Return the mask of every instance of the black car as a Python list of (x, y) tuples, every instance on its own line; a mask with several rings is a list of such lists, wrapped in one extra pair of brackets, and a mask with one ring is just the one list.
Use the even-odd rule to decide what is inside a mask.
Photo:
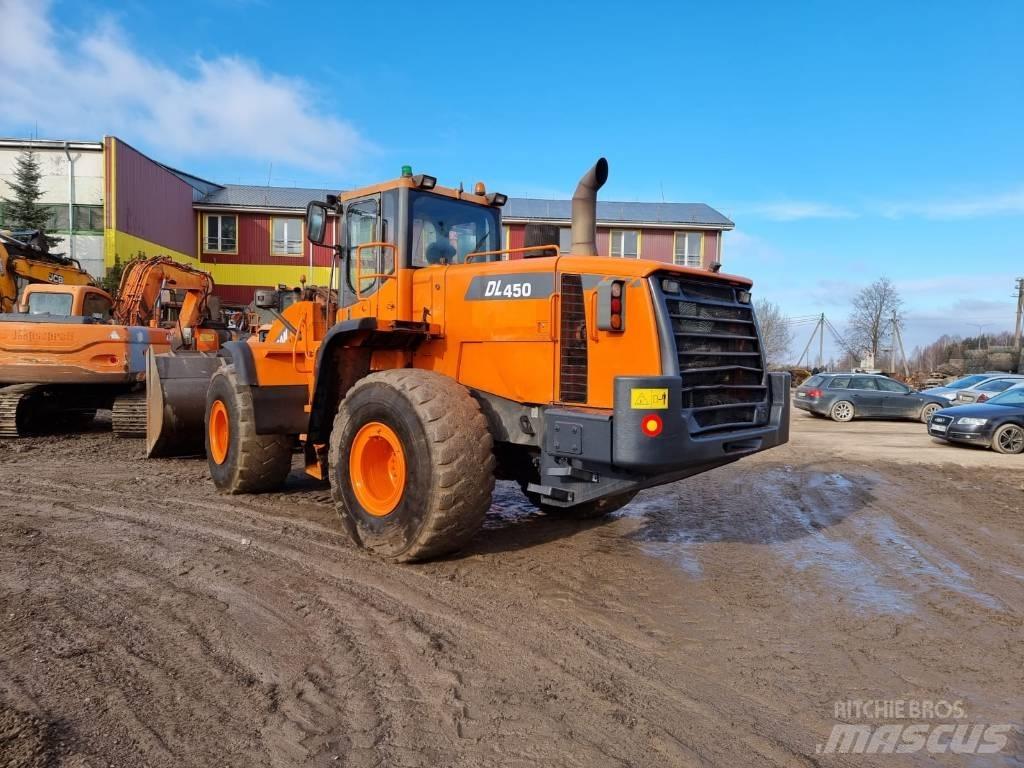
[(932, 416), (928, 426), (928, 433), (934, 437), (953, 442), (987, 446), (1000, 453), (1017, 454), (1024, 452), (1024, 385), (1018, 385), (992, 398), (984, 403), (958, 406), (946, 409)]
[(927, 423), (933, 413), (949, 405), (948, 401), (940, 397), (921, 393), (896, 380), (877, 374), (843, 373), (828, 373), (813, 375), (796, 390), (794, 398), (794, 407), (841, 422), (848, 422), (855, 418), (894, 419), (916, 419)]

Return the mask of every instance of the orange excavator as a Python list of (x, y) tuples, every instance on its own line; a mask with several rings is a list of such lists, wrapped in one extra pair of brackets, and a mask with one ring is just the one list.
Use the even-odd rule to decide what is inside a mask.
[(98, 408), (113, 409), (113, 432), (124, 436), (145, 435), (145, 403), (144, 382), (147, 353), (183, 348), (215, 350), (227, 335), (210, 321), (217, 316), (211, 276), (204, 272), (162, 257), (134, 259), (125, 266), (116, 300), (93, 284), (75, 285), (56, 283), (26, 285), (18, 299), (17, 312), (0, 313), (0, 386), (0, 437), (79, 429), (90, 423)]

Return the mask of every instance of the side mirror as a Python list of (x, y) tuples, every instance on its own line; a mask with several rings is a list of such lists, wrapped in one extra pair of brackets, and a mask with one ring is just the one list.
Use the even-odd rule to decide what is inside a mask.
[(273, 289), (256, 289), (254, 296), (254, 304), (258, 309), (277, 310), (279, 305), (279, 292)]
[(323, 245), (324, 239), (326, 232), (328, 216), (328, 209), (325, 203), (317, 201), (312, 201), (307, 205), (306, 222), (307, 239), (312, 243), (318, 245)]

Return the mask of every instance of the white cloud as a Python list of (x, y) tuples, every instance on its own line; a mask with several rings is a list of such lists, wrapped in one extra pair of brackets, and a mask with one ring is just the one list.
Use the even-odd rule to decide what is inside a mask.
[(346, 169), (368, 145), (349, 122), (320, 112), (315, 93), (304, 80), (265, 72), (255, 63), (235, 56), (197, 57), (184, 72), (154, 61), (141, 53), (116, 25), (108, 22), (89, 29), (65, 33), (53, 24), (48, 3), (30, 0), (0, 0), (0, 13), (6, 32), (0, 50), (0, 92), (4, 95), (0, 114), (6, 124), (37, 125), (41, 135), (88, 139), (111, 133), (181, 157), (222, 156), (267, 160), (306, 169)]
[(756, 203), (737, 206), (738, 213), (775, 221), (793, 221), (811, 219), (844, 219), (855, 218), (860, 214), (846, 207), (826, 203), (810, 201), (779, 201)]
[(963, 219), (995, 216), (1024, 214), (1024, 186), (1017, 189), (993, 194), (944, 200), (896, 202), (880, 205), (880, 213), (889, 218), (921, 217), (929, 219)]

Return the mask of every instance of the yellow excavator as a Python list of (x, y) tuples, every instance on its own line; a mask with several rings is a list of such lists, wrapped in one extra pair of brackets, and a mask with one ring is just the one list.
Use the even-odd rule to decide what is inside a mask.
[(28, 232), (25, 239), (17, 238), (10, 230), (0, 230), (0, 313), (14, 312), (18, 303), (21, 286), (28, 284), (50, 284), (72, 286), (95, 286), (95, 280), (81, 266), (78, 261), (49, 253), (43, 233), (39, 231)]

